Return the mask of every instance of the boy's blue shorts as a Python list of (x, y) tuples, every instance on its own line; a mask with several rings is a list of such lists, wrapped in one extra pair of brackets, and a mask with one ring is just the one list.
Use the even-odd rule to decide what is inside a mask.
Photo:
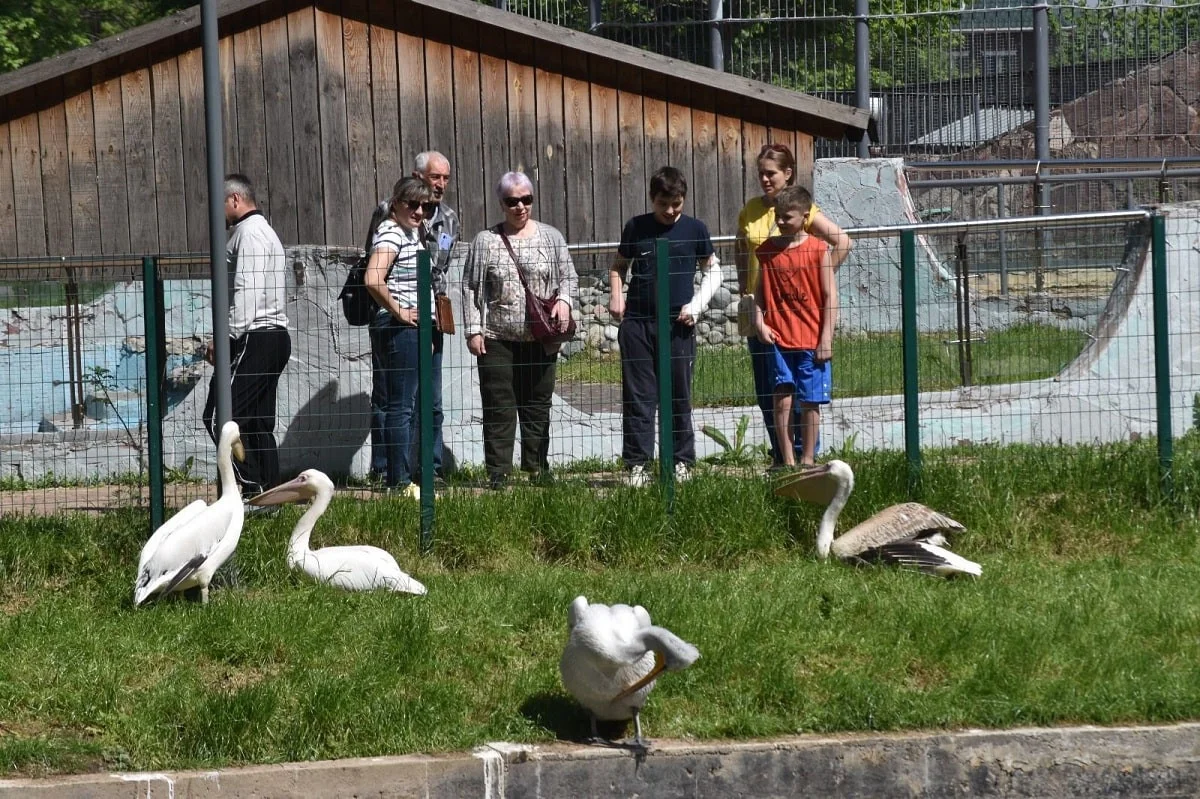
[(772, 347), (773, 355), (771, 366), (773, 385), (777, 388), (788, 385), (794, 386), (795, 390), (794, 396), (796, 401), (809, 404), (828, 404), (831, 400), (831, 380), (832, 370), (831, 361), (815, 362), (815, 350), (803, 350), (781, 349), (776, 345)]

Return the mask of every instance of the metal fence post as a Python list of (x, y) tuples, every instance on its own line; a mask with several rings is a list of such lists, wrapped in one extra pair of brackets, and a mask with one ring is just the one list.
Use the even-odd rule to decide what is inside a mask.
[(656, 357), (659, 406), (659, 461), (661, 484), (666, 495), (668, 514), (673, 513), (674, 493), (674, 473), (673, 424), (671, 366), (671, 337), (672, 321), (670, 317), (669, 240), (660, 237), (656, 242)]
[(724, 71), (724, 47), (721, 21), (724, 17), (723, 8), (723, 0), (709, 0), (709, 19), (711, 24), (709, 33), (710, 67), (717, 71)]
[(1172, 466), (1173, 462), (1173, 443), (1170, 368), (1170, 346), (1169, 337), (1165, 217), (1156, 212), (1152, 217), (1152, 298), (1154, 329), (1154, 353), (1158, 452), (1159, 456), (1160, 484), (1165, 497), (1171, 497), (1173, 492)]
[(151, 533), (164, 523), (163, 413), (163, 367), (165, 360), (160, 297), (161, 283), (157, 271), (157, 259), (153, 257), (143, 257), (143, 311), (144, 315), (146, 416), (149, 484), (150, 526)]
[[(999, 240), (999, 249), (1000, 291), (1001, 296), (1008, 296), (1008, 276), (1007, 239), (1005, 230), (1001, 228), (998, 232)], [(1006, 188), (1005, 184), (997, 183), (997, 216), (1002, 219), (1006, 217)]]
[(435, 511), (433, 450), (434, 446), (433, 415), (433, 337), (431, 255), (425, 248), (418, 252), (418, 341), (419, 345), (418, 364), (418, 404), (420, 440), (419, 452), (421, 476), (420, 481), (420, 549), (423, 553), (431, 550)]
[(905, 447), (908, 466), (908, 486), (910, 495), (916, 495), (919, 485), (921, 466), (918, 397), (918, 339), (916, 305), (916, 258), (915, 233), (911, 228), (901, 231), (901, 285), (904, 419)]
[[(855, 0), (855, 38), (854, 42), (855, 60), (855, 82), (856, 106), (870, 113), (870, 64), (869, 19), (870, 14), (869, 0)], [(870, 136), (864, 131), (857, 144), (857, 158), (868, 158), (870, 154)]]
[(202, 44), (202, 59), (204, 98), (210, 258), (211, 299), (213, 327), (215, 388), (216, 392), (214, 430), (220, 430), (221, 426), (232, 418), (231, 369), (229, 334), (229, 280), (226, 250), (227, 241), (224, 212), (224, 162), (220, 67), (217, 0), (201, 0)]
[[(1051, 183), (1041, 180), (1041, 164), (1052, 159), (1049, 135), (1050, 113), (1050, 37), (1048, 3), (1043, 0), (1033, 6), (1034, 47), (1034, 89), (1035, 143), (1036, 157), (1039, 163), (1034, 175), (1039, 179), (1035, 184), (1035, 201), (1040, 215), (1050, 215), (1052, 211)], [(1045, 260), (1051, 245), (1049, 230), (1040, 230), (1038, 236), (1038, 269), (1035, 276), (1036, 291), (1044, 291)]]

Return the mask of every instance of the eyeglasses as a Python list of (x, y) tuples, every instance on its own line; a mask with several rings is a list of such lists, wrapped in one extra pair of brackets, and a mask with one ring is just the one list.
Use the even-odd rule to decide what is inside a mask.
[(509, 208), (515, 208), (520, 204), (521, 204), (527, 207), (532, 206), (533, 200), (533, 194), (516, 197), (504, 197), (502, 200), (505, 206)]

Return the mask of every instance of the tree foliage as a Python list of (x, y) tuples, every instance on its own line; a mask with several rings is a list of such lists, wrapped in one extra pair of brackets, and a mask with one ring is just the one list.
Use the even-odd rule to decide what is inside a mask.
[(27, 3), (16, 0), (0, 0), (0, 71), (9, 71), (124, 31), (194, 4), (191, 0), (31, 0)]
[(1200, 4), (1160, 2), (1117, 3), (1112, 0), (1103, 0), (1089, 7), (1060, 7), (1052, 9), (1050, 16), (1051, 27), (1056, 44), (1051, 53), (1052, 65), (1062, 66), (1088, 62), (1129, 60), (1156, 60), (1187, 46), (1200, 26)]

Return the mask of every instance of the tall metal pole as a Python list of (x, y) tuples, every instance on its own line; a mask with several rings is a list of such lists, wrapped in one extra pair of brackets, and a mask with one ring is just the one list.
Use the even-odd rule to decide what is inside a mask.
[(724, 63), (724, 48), (721, 21), (723, 17), (723, 0), (709, 0), (710, 38), (709, 44), (710, 48), (710, 65), (712, 69), (723, 72), (725, 68)]
[(1033, 7), (1034, 53), (1034, 97), (1036, 158), (1043, 161), (1049, 160), (1051, 156), (1049, 141), (1050, 109), (1049, 83), (1050, 58), (1049, 51), (1050, 39), (1049, 34), (1048, 3), (1042, 2)]
[(668, 516), (673, 514), (675, 493), (673, 394), (671, 363), (671, 331), (669, 270), (670, 266), (670, 241), (664, 238), (657, 238), (655, 251), (656, 289), (656, 361), (658, 396), (660, 482), (665, 495)]
[(420, 482), (420, 528), (419, 545), (421, 553), (427, 553), (432, 549), (435, 517), (434, 472), (433, 377), (433, 330), (431, 256), (428, 250), (422, 248), (418, 253), (418, 387), (418, 411)]
[(910, 499), (919, 496), (922, 465), (920, 442), (918, 354), (918, 340), (916, 302), (916, 252), (914, 231), (909, 229), (901, 232), (900, 242), (901, 246), (902, 355), (903, 375), (904, 438), (908, 472), (908, 487)]
[[(1034, 51), (1035, 72), (1034, 79), (1035, 142), (1036, 156), (1039, 162), (1048, 162), (1051, 158), (1049, 133), (1050, 121), (1050, 93), (1049, 89), (1050, 49), (1049, 6), (1044, 0), (1033, 7)], [(1036, 291), (1042, 291), (1046, 260), (1051, 242), (1049, 230), (1042, 230), (1038, 250), (1039, 267), (1036, 274)], [(1051, 215), (1051, 184), (1047, 181), (1041, 181), (1038, 190), (1037, 204), (1039, 215)]]
[(589, 0), (588, 4), (589, 16), (589, 31), (595, 31), (600, 25), (602, 21), (602, 12), (601, 10), (602, 0)]
[(202, 48), (208, 188), (209, 192), (210, 260), (211, 278), (215, 381), (217, 393), (214, 425), (217, 430), (231, 418), (231, 398), (229, 338), (229, 286), (227, 269), (224, 200), (223, 130), (221, 105), (218, 24), (216, 0), (201, 0)]
[(143, 304), (146, 363), (145, 370), (146, 412), (149, 479), (150, 517), (150, 534), (154, 532), (164, 522), (164, 472), (162, 452), (163, 436), (163, 369), (164, 357), (161, 326), (162, 320), (157, 299), (161, 288), (161, 281), (158, 276), (156, 258), (152, 256), (143, 257)]
[(1170, 336), (1167, 282), (1167, 247), (1164, 216), (1156, 211), (1152, 218), (1152, 301), (1157, 430), (1160, 485), (1165, 497), (1171, 498), (1173, 493), (1173, 439), (1170, 368)]
[[(869, 0), (855, 0), (855, 76), (856, 106), (870, 113), (870, 52), (868, 23), (869, 13)], [(857, 158), (868, 158), (870, 153), (870, 139), (865, 130), (857, 143)]]

